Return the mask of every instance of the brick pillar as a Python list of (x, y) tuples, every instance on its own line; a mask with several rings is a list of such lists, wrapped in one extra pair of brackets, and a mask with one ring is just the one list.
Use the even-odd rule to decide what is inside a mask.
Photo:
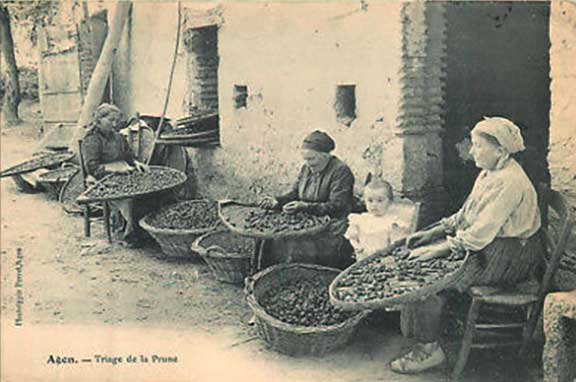
[(420, 221), (420, 227), (430, 224), (442, 216), (446, 206), (446, 194), (443, 184), (443, 161), (442, 134), (444, 125), (446, 56), (446, 28), (444, 4), (432, 2), (411, 2), (405, 4), (402, 11), (403, 34), (402, 63), (400, 86), (402, 91), (396, 123), (397, 129), (396, 135), (402, 140), (403, 163), (401, 188), (396, 191), (413, 200), (422, 202)]

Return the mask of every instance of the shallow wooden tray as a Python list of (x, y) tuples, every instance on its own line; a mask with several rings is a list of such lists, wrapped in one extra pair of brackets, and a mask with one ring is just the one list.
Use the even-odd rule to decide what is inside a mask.
[(74, 157), (74, 153), (59, 153), (55, 154), (49, 153), (51, 154), (45, 154), (34, 157), (0, 172), (0, 177), (4, 177), (22, 174), (35, 171), (39, 169), (58, 165), (71, 159)]
[(454, 271), (445, 275), (442, 279), (430, 282), (417, 289), (410, 291), (391, 297), (373, 299), (361, 302), (357, 301), (345, 301), (338, 298), (336, 291), (343, 287), (337, 287), (341, 280), (356, 270), (363, 267), (372, 260), (385, 257), (395, 249), (405, 245), (405, 238), (394, 243), (384, 250), (374, 254), (351, 266), (345, 270), (335, 278), (329, 288), (330, 300), (332, 304), (344, 310), (368, 310), (386, 308), (418, 301), (425, 297), (439, 292), (452, 286), (464, 270), (468, 257), (461, 260), (454, 260), (459, 263), (459, 267)]
[(85, 204), (97, 202), (110, 201), (132, 198), (149, 194), (174, 188), (182, 184), (188, 179), (184, 172), (164, 166), (149, 166), (151, 171), (157, 170), (169, 172), (173, 172), (178, 178), (172, 183), (163, 185), (158, 184), (158, 189), (142, 192), (115, 195), (110, 197), (90, 197), (90, 192), (99, 186), (107, 179), (114, 176), (119, 176), (116, 174), (111, 174), (103, 178), (95, 184), (90, 187), (77, 198), (77, 202), (80, 204)]
[(259, 206), (230, 201), (221, 201), (218, 205), (218, 213), (220, 218), (226, 227), (232, 231), (241, 235), (257, 238), (266, 239), (273, 239), (305, 236), (314, 235), (322, 232), (326, 230), (331, 220), (326, 219), (326, 223), (317, 226), (313, 228), (299, 230), (297, 231), (289, 231), (272, 233), (268, 233), (256, 230), (251, 230), (242, 228), (244, 216), (251, 210), (261, 210)]

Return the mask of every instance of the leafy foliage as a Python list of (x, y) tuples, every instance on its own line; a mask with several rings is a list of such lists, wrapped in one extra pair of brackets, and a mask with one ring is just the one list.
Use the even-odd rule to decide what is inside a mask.
[(33, 44), (36, 44), (38, 33), (38, 27), (42, 27), (51, 24), (56, 17), (60, 6), (58, 1), (32, 0), (23, 1), (13, 0), (3, 0), (3, 5), (9, 10), (12, 21), (28, 29), (28, 37)]

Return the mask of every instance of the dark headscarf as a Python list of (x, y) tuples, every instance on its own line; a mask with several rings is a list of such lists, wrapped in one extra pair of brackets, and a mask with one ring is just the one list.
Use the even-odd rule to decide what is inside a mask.
[(333, 139), (327, 134), (323, 132), (316, 130), (309, 134), (303, 141), (302, 148), (307, 149), (328, 153), (335, 149), (335, 143)]

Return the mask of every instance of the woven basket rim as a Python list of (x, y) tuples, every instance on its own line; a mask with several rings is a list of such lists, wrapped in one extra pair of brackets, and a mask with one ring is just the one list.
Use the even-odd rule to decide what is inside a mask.
[(99, 202), (103, 202), (127, 199), (132, 199), (140, 196), (152, 194), (163, 191), (169, 190), (179, 186), (187, 181), (187, 175), (182, 171), (165, 166), (154, 165), (150, 165), (149, 168), (173, 173), (179, 176), (180, 180), (176, 183), (158, 190), (154, 191), (139, 192), (110, 197), (105, 197), (89, 198), (87, 195), (91, 192), (107, 179), (119, 174), (110, 174), (97, 181), (97, 183), (89, 187), (76, 199), (79, 204), (87, 204)]
[(174, 206), (179, 204), (190, 203), (204, 203), (215, 202), (209, 199), (195, 199), (193, 200), (187, 200), (178, 202), (165, 207), (159, 210), (152, 212), (141, 219), (140, 219), (139, 223), (142, 228), (148, 231), (159, 234), (170, 235), (181, 235), (198, 234), (202, 234), (211, 232), (216, 229), (218, 225), (218, 221), (214, 223), (214, 226), (209, 227), (205, 228), (189, 229), (178, 229), (160, 228), (152, 226), (147, 220), (164, 209), (170, 208)]
[[(216, 128), (211, 128), (201, 131), (193, 131), (187, 134), (175, 133), (180, 129), (175, 129), (169, 132), (164, 133), (159, 137), (164, 140), (169, 140), (192, 139), (190, 140), (199, 139), (211, 138), (219, 136), (219, 130)], [(188, 128), (179, 128), (183, 130)]]
[[(65, 153), (50, 153), (42, 154), (34, 158), (28, 159), (16, 165), (10, 167), (4, 170), (0, 171), (0, 177), (4, 177), (32, 172), (37, 170), (43, 168), (56, 165), (67, 161), (73, 158), (75, 154), (71, 152), (67, 152)], [(32, 167), (31, 169), (27, 169), (22, 171), (18, 170), (18, 168), (32, 161), (45, 159), (52, 157), (52, 161), (50, 161), (46, 164), (37, 165)]]
[[(297, 334), (313, 334), (330, 333), (343, 330), (357, 325), (368, 313), (364, 311), (358, 312), (353, 316), (339, 323), (327, 326), (312, 327), (290, 324), (283, 322), (267, 313), (260, 303), (256, 299), (253, 293), (246, 291), (246, 301), (255, 314), (269, 325), (281, 330)], [(269, 267), (251, 277), (247, 278), (246, 283), (252, 282), (255, 284), (263, 277), (282, 270), (303, 268), (317, 271), (339, 273), (340, 270), (333, 268), (312, 264), (296, 263), (287, 265), (281, 264)]]
[(77, 172), (66, 181), (62, 187), (59, 193), (58, 197), (58, 201), (62, 206), (62, 207), (66, 213), (75, 215), (82, 213), (83, 208), (77, 205), (79, 209), (73, 208), (76, 200), (69, 199), (67, 202), (65, 199), (65, 194), (71, 186), (73, 180), (77, 177), (82, 177), (82, 174), (79, 172)]
[(375, 258), (381, 257), (383, 253), (388, 253), (394, 249), (405, 244), (406, 239), (404, 238), (393, 243), (383, 250), (369, 256), (361, 261), (354, 264), (338, 275), (332, 282), (329, 287), (330, 302), (334, 305), (344, 310), (351, 311), (369, 309), (377, 309), (404, 304), (420, 300), (425, 297), (439, 292), (452, 286), (457, 278), (464, 270), (468, 262), (469, 255), (467, 254), (459, 269), (449, 274), (443, 279), (437, 282), (434, 282), (411, 292), (407, 292), (394, 297), (376, 299), (364, 302), (346, 302), (336, 297), (336, 286), (351, 270), (359, 267)]

